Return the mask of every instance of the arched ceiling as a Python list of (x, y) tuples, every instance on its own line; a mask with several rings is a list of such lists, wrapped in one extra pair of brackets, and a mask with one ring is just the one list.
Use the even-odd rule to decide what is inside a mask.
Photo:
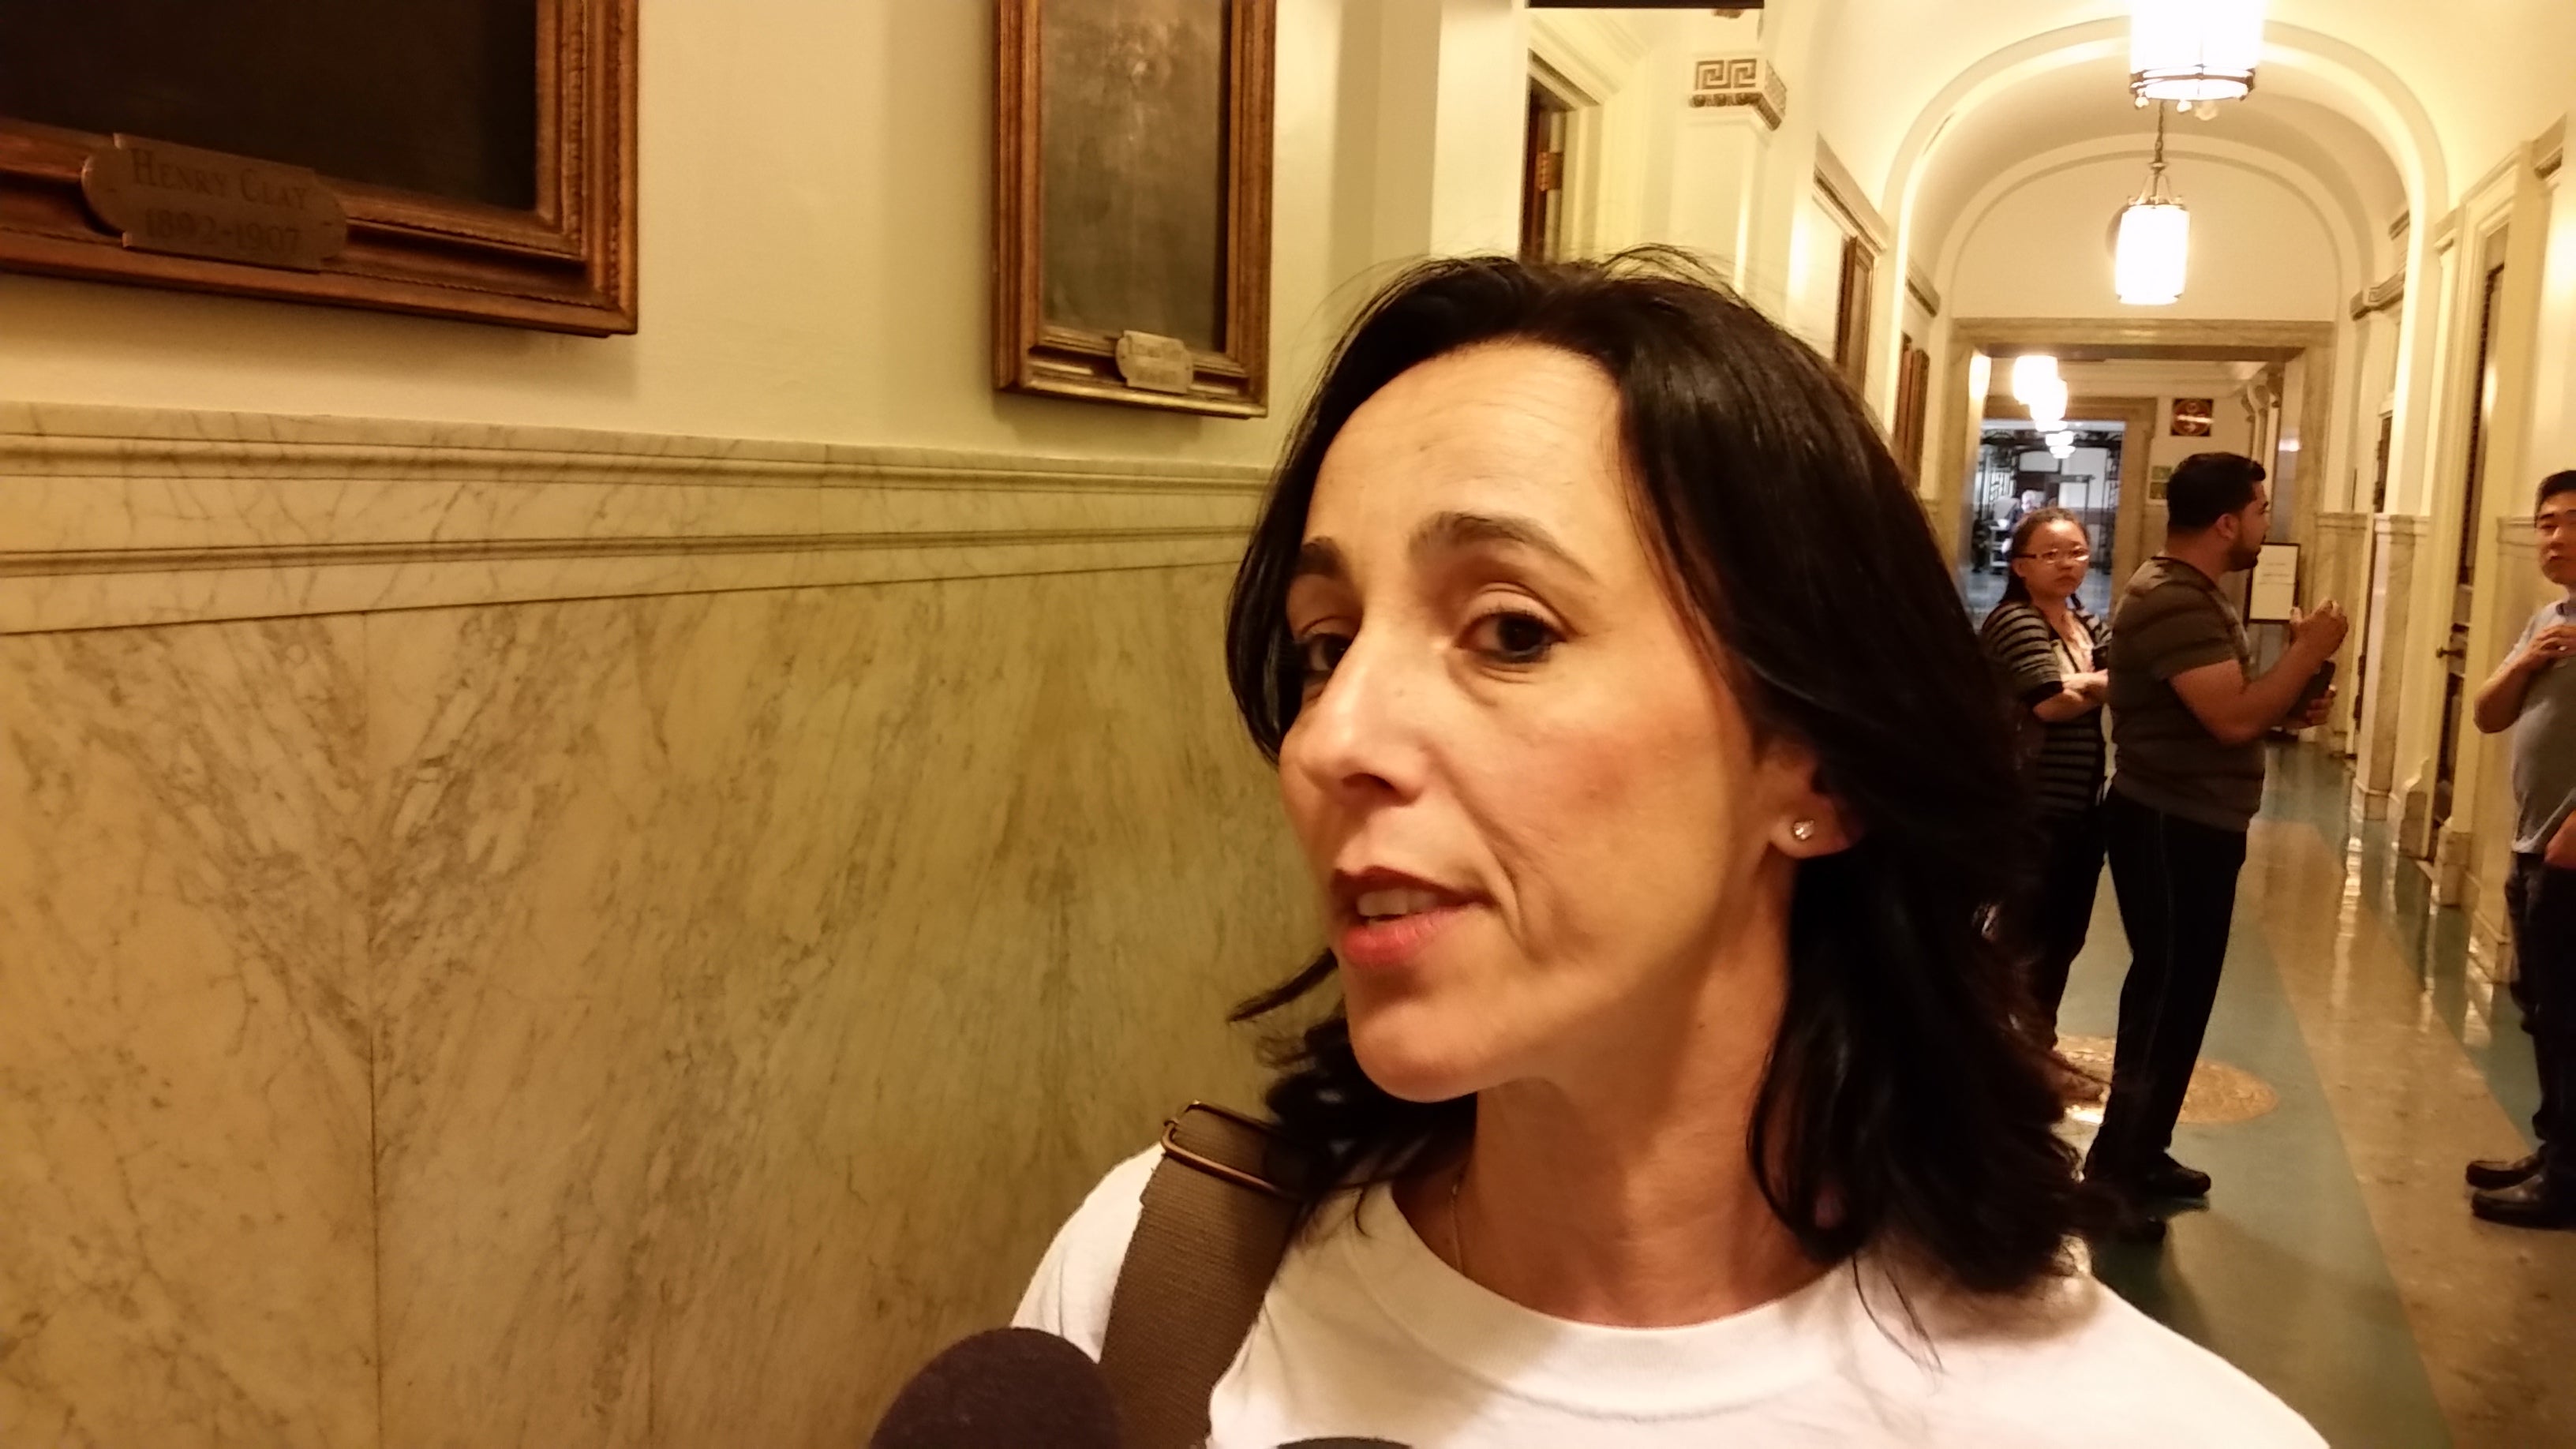
[[(1997, 182), (2034, 157), (2133, 141), (2142, 182), (2152, 141), (2153, 112), (2136, 110), (2127, 93), (2125, 59), (2105, 56), (2055, 69), (2011, 88), (1943, 129), (1931, 151), (1916, 195), (1912, 255), (1928, 266), (1994, 197)], [(2376, 267), (2389, 222), (2406, 211), (2403, 180), (2375, 137), (2315, 96), (2321, 85), (2312, 78), (2288, 71), (2265, 75), (2254, 96), (2227, 106), (2211, 121), (2180, 116), (2169, 122), (2171, 179), (2188, 203), (2195, 149), (2267, 158), (2286, 176), (2304, 178), (2349, 233), (2369, 249), (2365, 259)]]
[[(2441, 175), (2449, 187), (2464, 186), (2576, 104), (2576, 4), (2566, 0), (2269, 0), (2273, 36), (2322, 38), (2373, 73), (2356, 85), (2318, 82), (2300, 97), (2357, 119), (2374, 107), (2392, 105), (2428, 119), (2428, 176)], [(2125, 70), (2126, 0), (1775, 0), (1783, 11), (1800, 10), (1814, 41), (1791, 76), (1817, 108), (1819, 131), (1866, 187), (1889, 188), (1904, 163), (1907, 137), (1953, 83), (2001, 54), (2064, 30), (2111, 37), (2109, 67)], [(2300, 65), (2288, 57), (2266, 67), (2259, 93), (2290, 94)], [(1877, 200), (1891, 211), (1902, 199), (1883, 191)], [(2446, 192), (2429, 200), (2446, 210), (2452, 196)]]

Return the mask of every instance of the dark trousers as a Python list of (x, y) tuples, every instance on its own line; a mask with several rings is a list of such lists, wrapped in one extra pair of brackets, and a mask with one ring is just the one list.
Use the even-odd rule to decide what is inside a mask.
[(2038, 1016), (2035, 1026), (2043, 1041), (2051, 1041), (2072, 965), (2086, 942), (2105, 856), (2105, 825), (2100, 805), (2077, 814), (2045, 817), (2041, 822), (2041, 855), (2031, 894), (2020, 906), (2017, 944), (2025, 959), (2028, 985)]
[(2101, 1128), (2087, 1162), (2087, 1175), (2110, 1182), (2136, 1179), (2168, 1149), (2215, 1001), (2228, 941), (2237, 882), (2246, 855), (2246, 836), (2157, 811), (2113, 792), (2104, 806), (2108, 858), (2120, 915), (2134, 955), (2121, 994), (2113, 1083)]
[(2545, 1173), (2553, 1186), (2576, 1190), (2576, 1123), (2566, 1115), (2576, 1107), (2576, 871), (2549, 868), (2539, 855), (2517, 855), (2506, 885), (2508, 916), (2514, 937), (2517, 963), (2511, 990), (2532, 1040), (2542, 1098), (2533, 1125), (2540, 1141)]

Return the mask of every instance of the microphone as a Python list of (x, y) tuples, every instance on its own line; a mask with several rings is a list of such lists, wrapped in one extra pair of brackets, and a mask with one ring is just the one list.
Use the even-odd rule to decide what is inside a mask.
[(970, 1336), (937, 1355), (902, 1388), (868, 1442), (869, 1449), (1120, 1449), (1123, 1434), (1107, 1381), (1089, 1355), (1060, 1337), (1030, 1329), (1001, 1329)]

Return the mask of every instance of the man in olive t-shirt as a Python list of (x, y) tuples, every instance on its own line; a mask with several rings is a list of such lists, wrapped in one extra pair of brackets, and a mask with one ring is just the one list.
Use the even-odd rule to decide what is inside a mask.
[(2122, 989), (2113, 1085), (2085, 1174), (2120, 1202), (2123, 1235), (2160, 1239), (2164, 1223), (2144, 1210), (2149, 1200), (2202, 1197), (2211, 1180), (2169, 1156), (2171, 1138), (2215, 1001), (2250, 821), (2260, 805), (2265, 768), (2261, 736), (2277, 723), (2309, 724), (2322, 717), (2331, 696), (2307, 694), (2309, 683), (2340, 645), (2349, 626), (2333, 602), (2290, 622), (2291, 643), (2276, 668), (2257, 678), (2244, 628), (2216, 581), (2255, 564), (2268, 531), (2270, 508), (2263, 467), (2242, 455), (2203, 452), (2178, 465), (2168, 483), (2168, 547), (2129, 580), (2116, 612), (2107, 669), (2116, 763), (2104, 809), (2110, 870), (2133, 960)]

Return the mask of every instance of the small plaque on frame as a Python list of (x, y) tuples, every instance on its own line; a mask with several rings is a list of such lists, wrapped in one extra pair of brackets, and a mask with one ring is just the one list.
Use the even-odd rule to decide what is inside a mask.
[(101, 221), (122, 233), (125, 248), (307, 271), (317, 270), (347, 245), (348, 221), (339, 201), (312, 170), (117, 134), (109, 145), (92, 148), (81, 169), (82, 194)]
[(1189, 346), (1180, 339), (1132, 330), (1123, 331), (1115, 345), (1115, 361), (1127, 385), (1143, 390), (1175, 394), (1189, 393), (1196, 372)]

